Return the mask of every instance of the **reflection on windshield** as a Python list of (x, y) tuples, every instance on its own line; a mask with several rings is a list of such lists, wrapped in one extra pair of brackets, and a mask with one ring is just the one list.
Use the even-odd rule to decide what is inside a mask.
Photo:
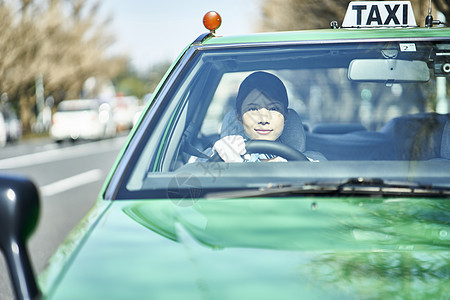
[[(354, 222), (345, 222), (357, 240), (376, 240), (387, 246), (396, 240), (396, 245), (389, 250), (385, 251), (375, 248), (370, 251), (361, 253), (326, 253), (318, 256), (311, 261), (311, 270), (313, 274), (337, 289), (347, 289), (349, 282), (359, 295), (376, 295), (379, 299), (389, 298), (396, 294), (401, 294), (403, 298), (420, 299), (439, 299), (448, 294), (449, 290), (447, 282), (450, 278), (449, 270), (450, 260), (448, 249), (450, 239), (449, 235), (450, 223), (449, 213), (450, 205), (448, 201), (402, 200), (387, 200), (377, 204), (373, 203), (363, 205), (373, 221), (375, 218), (380, 225), (372, 228), (371, 224), (362, 222), (355, 226)], [(348, 201), (356, 205), (361, 205), (357, 199)]]

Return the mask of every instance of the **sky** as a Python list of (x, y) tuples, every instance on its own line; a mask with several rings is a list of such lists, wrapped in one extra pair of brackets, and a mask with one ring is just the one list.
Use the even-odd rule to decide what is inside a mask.
[(261, 0), (187, 0), (103, 0), (101, 7), (101, 16), (111, 16), (112, 20), (109, 28), (116, 40), (110, 50), (112, 54), (126, 54), (131, 58), (131, 62), (138, 70), (143, 71), (147, 70), (152, 66), (159, 63), (168, 61), (172, 62), (188, 44), (195, 40), (201, 34), (208, 31), (203, 25), (203, 17), (208, 11), (215, 10), (222, 16), (222, 26), (215, 32), (219, 35), (234, 35), (255, 32), (260, 18), (260, 6)]

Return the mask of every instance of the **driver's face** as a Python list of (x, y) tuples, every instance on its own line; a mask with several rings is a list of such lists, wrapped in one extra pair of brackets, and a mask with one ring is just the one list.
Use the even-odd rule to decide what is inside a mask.
[(275, 141), (283, 133), (285, 119), (283, 113), (285, 108), (277, 101), (271, 100), (259, 91), (255, 89), (245, 98), (242, 104), (242, 121), (244, 129), (249, 138), (256, 140), (266, 140)]

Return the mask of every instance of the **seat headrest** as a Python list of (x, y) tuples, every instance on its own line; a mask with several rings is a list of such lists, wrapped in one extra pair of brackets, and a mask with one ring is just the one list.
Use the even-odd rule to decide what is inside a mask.
[[(288, 109), (288, 115), (283, 132), (279, 138), (281, 143), (288, 145), (297, 150), (301, 152), (305, 151), (306, 136), (302, 122), (299, 116), (296, 111), (292, 109)], [(241, 123), (237, 119), (235, 111), (231, 109), (224, 117), (221, 129), (220, 136), (222, 138), (226, 136), (233, 135), (240, 135), (246, 138), (248, 138)]]

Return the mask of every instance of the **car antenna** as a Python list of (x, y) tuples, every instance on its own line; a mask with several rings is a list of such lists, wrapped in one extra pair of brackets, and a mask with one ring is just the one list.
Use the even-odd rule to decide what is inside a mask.
[(445, 23), (439, 20), (433, 20), (432, 13), (431, 15), (432, 5), (431, 7), (433, 1), (429, 0), (429, 3), (428, 14), (425, 19), (425, 27), (431, 28), (434, 25), (439, 25), (443, 24), (446, 25)]

